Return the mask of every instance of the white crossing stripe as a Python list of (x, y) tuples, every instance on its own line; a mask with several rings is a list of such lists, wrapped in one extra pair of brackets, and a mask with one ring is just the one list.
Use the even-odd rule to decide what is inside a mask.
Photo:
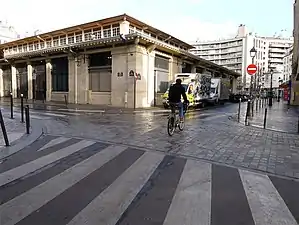
[(272, 183), (268, 176), (247, 171), (239, 170), (240, 175), (249, 204), (255, 224), (256, 225), (298, 225), (285, 203)]
[(118, 178), (86, 207), (69, 222), (68, 225), (80, 225), (111, 224), (115, 224), (127, 208), (144, 185), (162, 160), (164, 156), (158, 153), (152, 153), (148, 152), (142, 156), (133, 164)]
[(50, 141), (49, 142), (39, 149), (37, 150), (40, 151), (53, 146), (61, 143), (66, 141), (70, 139), (71, 138), (59, 137), (57, 138), (56, 138)]
[(52, 153), (20, 166), (0, 174), (0, 186), (4, 185), (12, 181), (22, 177), (39, 169), (56, 161), (74, 153), (78, 151), (95, 143), (96, 142), (83, 140), (82, 141), (64, 148)]
[(177, 224), (184, 225), (210, 225), (211, 209), (211, 164), (196, 161), (188, 160), (186, 164), (172, 202), (165, 220), (163, 225), (173, 225)]
[(44, 205), (87, 176), (108, 162), (119, 154), (127, 148), (123, 146), (110, 146), (93, 156), (85, 160), (66, 170), (60, 174), (54, 177), (24, 193), (8, 202), (0, 206), (0, 225), (13, 225), (17, 223)]

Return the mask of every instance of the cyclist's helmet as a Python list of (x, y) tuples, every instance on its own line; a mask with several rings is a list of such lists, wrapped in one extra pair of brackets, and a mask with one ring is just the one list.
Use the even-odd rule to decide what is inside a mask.
[(182, 82), (182, 80), (180, 79), (176, 79), (176, 84), (181, 84)]

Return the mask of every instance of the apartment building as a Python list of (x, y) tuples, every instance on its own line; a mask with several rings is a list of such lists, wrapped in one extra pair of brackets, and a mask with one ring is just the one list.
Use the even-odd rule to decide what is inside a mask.
[(16, 31), (15, 31), (14, 27), (10, 25), (6, 22), (2, 21), (0, 21), (0, 44), (6, 43), (17, 39), (20, 37)]
[(295, 0), (294, 3), (293, 8), (294, 14), (293, 12), (294, 17), (293, 20), (294, 27), (293, 31), (294, 41), (293, 47), (292, 66), (291, 86), (291, 93), (290, 104), (295, 105), (299, 105), (299, 66), (298, 68), (299, 62), (299, 51), (298, 53), (299, 45), (299, 1)]
[(283, 61), (283, 74), (282, 78), (283, 82), (285, 82), (289, 81), (290, 77), (292, 74), (292, 61), (293, 53), (293, 49), (292, 47), (287, 50), (287, 54), (284, 56)]
[[(226, 39), (191, 43), (195, 47), (189, 51), (196, 55), (242, 74), (242, 77), (238, 79), (237, 89), (240, 91), (249, 91), (251, 76), (247, 74), (246, 67), (253, 62), (254, 62), (258, 67), (258, 71), (256, 80), (263, 82), (263, 74), (273, 69), (278, 73), (283, 73), (283, 59), (293, 42), (293, 38), (284, 38), (280, 35), (272, 37), (261, 37), (248, 32), (245, 25), (241, 24), (238, 28), (236, 36), (230, 39)], [(250, 56), (250, 51), (254, 46), (257, 52), (254, 61)]]

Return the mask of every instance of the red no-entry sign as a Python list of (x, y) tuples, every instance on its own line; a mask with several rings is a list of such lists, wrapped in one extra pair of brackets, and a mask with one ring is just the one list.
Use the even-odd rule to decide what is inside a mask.
[(249, 65), (248, 65), (247, 69), (247, 73), (250, 75), (254, 75), (257, 71), (257, 66), (255, 64), (251, 64)]

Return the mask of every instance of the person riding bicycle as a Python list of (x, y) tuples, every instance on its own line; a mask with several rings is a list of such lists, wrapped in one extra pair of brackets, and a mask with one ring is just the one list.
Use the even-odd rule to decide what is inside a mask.
[(176, 79), (176, 83), (171, 86), (170, 85), (168, 96), (169, 104), (177, 104), (179, 108), (179, 114), (180, 120), (183, 120), (184, 114), (184, 105), (181, 101), (181, 96), (183, 96), (184, 102), (184, 103), (188, 104), (189, 102), (186, 95), (185, 90), (185, 89), (182, 85), (182, 80), (180, 79)]

